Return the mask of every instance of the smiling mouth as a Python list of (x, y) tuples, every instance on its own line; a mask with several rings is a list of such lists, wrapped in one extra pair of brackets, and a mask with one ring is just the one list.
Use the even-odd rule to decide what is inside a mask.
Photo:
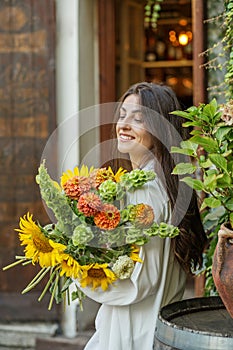
[(135, 139), (133, 136), (122, 134), (119, 135), (119, 140), (122, 141), (130, 141)]

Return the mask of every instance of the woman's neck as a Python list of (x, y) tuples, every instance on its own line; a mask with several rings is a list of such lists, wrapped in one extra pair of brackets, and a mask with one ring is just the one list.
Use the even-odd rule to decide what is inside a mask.
[(151, 154), (150, 155), (146, 155), (140, 159), (133, 159), (131, 156), (130, 159), (132, 167), (132, 169), (141, 169), (145, 167), (148, 163), (149, 162), (153, 160), (153, 158)]

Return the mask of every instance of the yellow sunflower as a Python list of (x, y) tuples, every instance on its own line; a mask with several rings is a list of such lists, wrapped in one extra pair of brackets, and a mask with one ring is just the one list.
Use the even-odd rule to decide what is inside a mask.
[(92, 286), (92, 289), (95, 290), (96, 288), (101, 286), (101, 287), (104, 291), (108, 289), (108, 286), (114, 282), (117, 278), (115, 274), (108, 268), (108, 264), (107, 263), (103, 264), (99, 264), (95, 263), (95, 264), (81, 266), (82, 270), (82, 276), (80, 279), (80, 283), (83, 288), (88, 286)]
[(80, 277), (81, 271), (81, 267), (77, 261), (74, 258), (67, 254), (63, 254), (63, 259), (61, 263), (61, 269), (60, 276), (66, 275), (65, 276), (74, 278), (76, 279)]
[(68, 170), (62, 174), (61, 179), (61, 186), (63, 187), (66, 182), (70, 179), (71, 179), (76, 176), (79, 176), (88, 177), (90, 173), (94, 170), (94, 169), (93, 165), (88, 171), (88, 167), (86, 165), (82, 165), (81, 169), (80, 169), (77, 167), (74, 168), (72, 172), (72, 170)]
[(114, 176), (116, 182), (119, 182), (122, 175), (126, 172), (128, 171), (126, 170), (121, 167), (120, 167)]
[(25, 256), (27, 259), (31, 259), (33, 264), (39, 263), (41, 267), (45, 267), (54, 266), (62, 260), (60, 255), (66, 247), (63, 245), (52, 241), (45, 237), (42, 231), (38, 225), (32, 220), (32, 214), (28, 213), (20, 218), (19, 229), (15, 229), (15, 231), (19, 232), (19, 238), (21, 242), (21, 245), (25, 245)]
[(130, 255), (130, 257), (134, 262), (138, 262), (142, 263), (143, 262), (141, 258), (139, 256), (140, 248), (135, 245), (134, 245), (130, 248), (132, 248)]

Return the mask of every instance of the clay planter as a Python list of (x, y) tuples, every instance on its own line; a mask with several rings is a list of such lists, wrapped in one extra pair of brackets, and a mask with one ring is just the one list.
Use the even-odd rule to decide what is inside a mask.
[(215, 285), (220, 296), (227, 310), (233, 319), (233, 230), (229, 228), (229, 224), (223, 224), (220, 228), (218, 235), (218, 241), (213, 258), (212, 273)]

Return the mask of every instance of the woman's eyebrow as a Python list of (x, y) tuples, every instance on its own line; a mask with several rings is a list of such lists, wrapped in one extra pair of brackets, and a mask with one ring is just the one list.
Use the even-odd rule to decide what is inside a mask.
[[(129, 112), (134, 113), (141, 113), (142, 112), (141, 109), (134, 109), (136, 110), (132, 110)], [(124, 110), (122, 111), (127, 112), (126, 108), (122, 107), (120, 107), (120, 110)]]

